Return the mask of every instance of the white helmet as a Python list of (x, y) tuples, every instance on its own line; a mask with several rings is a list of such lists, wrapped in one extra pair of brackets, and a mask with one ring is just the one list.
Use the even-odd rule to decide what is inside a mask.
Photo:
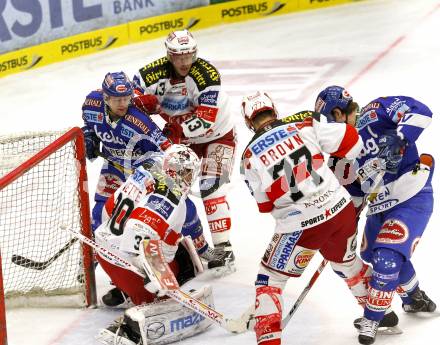
[(165, 152), (163, 164), (163, 169), (166, 174), (171, 177), (184, 193), (188, 192), (198, 175), (200, 167), (200, 160), (194, 151), (190, 148), (184, 145), (179, 144), (175, 144), (168, 148)]
[(175, 31), (170, 33), (166, 39), (165, 44), (167, 51), (167, 55), (174, 54), (174, 55), (185, 54), (194, 54), (194, 59), (196, 58), (197, 48), (197, 42), (189, 31), (185, 29), (186, 30)]
[(249, 95), (243, 97), (242, 102), (242, 114), (244, 118), (245, 122), (249, 129), (256, 131), (252, 123), (253, 118), (259, 113), (263, 111), (272, 111), (274, 115), (274, 118), (276, 118), (278, 113), (272, 100), (268, 95), (268, 94), (262, 91), (258, 91), (254, 94)]

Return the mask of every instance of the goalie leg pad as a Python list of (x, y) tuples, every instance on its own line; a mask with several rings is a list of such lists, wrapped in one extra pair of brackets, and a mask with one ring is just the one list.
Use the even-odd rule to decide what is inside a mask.
[[(125, 311), (126, 323), (135, 333), (138, 332), (138, 337), (149, 345), (173, 343), (205, 331), (213, 323), (193, 311), (170, 299), (166, 299), (159, 302), (146, 305), (133, 307)], [(191, 293), (193, 297), (200, 300), (213, 307), (214, 305), (212, 289), (209, 285)]]

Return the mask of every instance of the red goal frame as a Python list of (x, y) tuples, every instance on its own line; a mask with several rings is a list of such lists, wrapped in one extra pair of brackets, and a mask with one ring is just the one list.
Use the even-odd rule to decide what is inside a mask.
[[(82, 220), (82, 227), (81, 232), (87, 237), (92, 238), (92, 234), (90, 220), (90, 212), (89, 197), (87, 187), (87, 177), (85, 151), (84, 136), (82, 131), (79, 127), (75, 127), (70, 130), (16, 168), (4, 176), (0, 178), (0, 190), (1, 190), (59, 149), (70, 142), (74, 140), (75, 152), (75, 158), (79, 164), (79, 175), (77, 187), (80, 203), (80, 213)], [(93, 263), (93, 253), (90, 247), (83, 243), (82, 248), (85, 272), (86, 306), (95, 306), (97, 303), (95, 277)], [(0, 345), (7, 345), (6, 311), (2, 269), (1, 248), (0, 249)]]

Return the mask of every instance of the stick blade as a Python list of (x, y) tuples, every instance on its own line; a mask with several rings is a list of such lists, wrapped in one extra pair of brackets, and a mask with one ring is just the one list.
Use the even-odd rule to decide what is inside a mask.
[(44, 262), (36, 262), (30, 259), (23, 257), (24, 256), (14, 254), (11, 259), (12, 263), (22, 267), (38, 270), (43, 270), (47, 267), (46, 266)]

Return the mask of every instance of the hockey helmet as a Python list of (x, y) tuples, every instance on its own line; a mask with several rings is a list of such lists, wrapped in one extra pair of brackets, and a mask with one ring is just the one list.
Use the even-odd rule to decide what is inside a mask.
[(197, 43), (193, 36), (189, 31), (185, 29), (185, 30), (174, 31), (170, 33), (165, 41), (165, 46), (167, 50), (167, 56), (174, 55), (189, 54), (193, 54), (193, 60), (195, 61), (197, 53)]
[(243, 97), (242, 102), (242, 108), (241, 110), (247, 127), (253, 131), (256, 131), (252, 123), (253, 118), (259, 113), (266, 111), (272, 111), (275, 119), (279, 115), (272, 100), (268, 95), (268, 94), (262, 91), (258, 91), (254, 94), (249, 95)]
[(123, 72), (116, 72), (112, 73), (108, 72), (103, 80), (102, 87), (103, 91), (106, 95), (116, 97), (131, 96), (133, 92), (133, 85), (127, 75)]
[(179, 144), (175, 144), (168, 148), (165, 152), (163, 164), (163, 169), (166, 174), (174, 180), (174, 181), (184, 193), (188, 192), (198, 175), (200, 167), (200, 160), (194, 151), (187, 146)]
[(320, 92), (316, 100), (315, 105), (315, 111), (320, 113), (326, 116), (330, 121), (336, 121), (332, 113), (335, 108), (339, 108), (345, 114), (351, 102), (354, 102), (352, 97), (345, 88), (338, 86), (329, 86)]

